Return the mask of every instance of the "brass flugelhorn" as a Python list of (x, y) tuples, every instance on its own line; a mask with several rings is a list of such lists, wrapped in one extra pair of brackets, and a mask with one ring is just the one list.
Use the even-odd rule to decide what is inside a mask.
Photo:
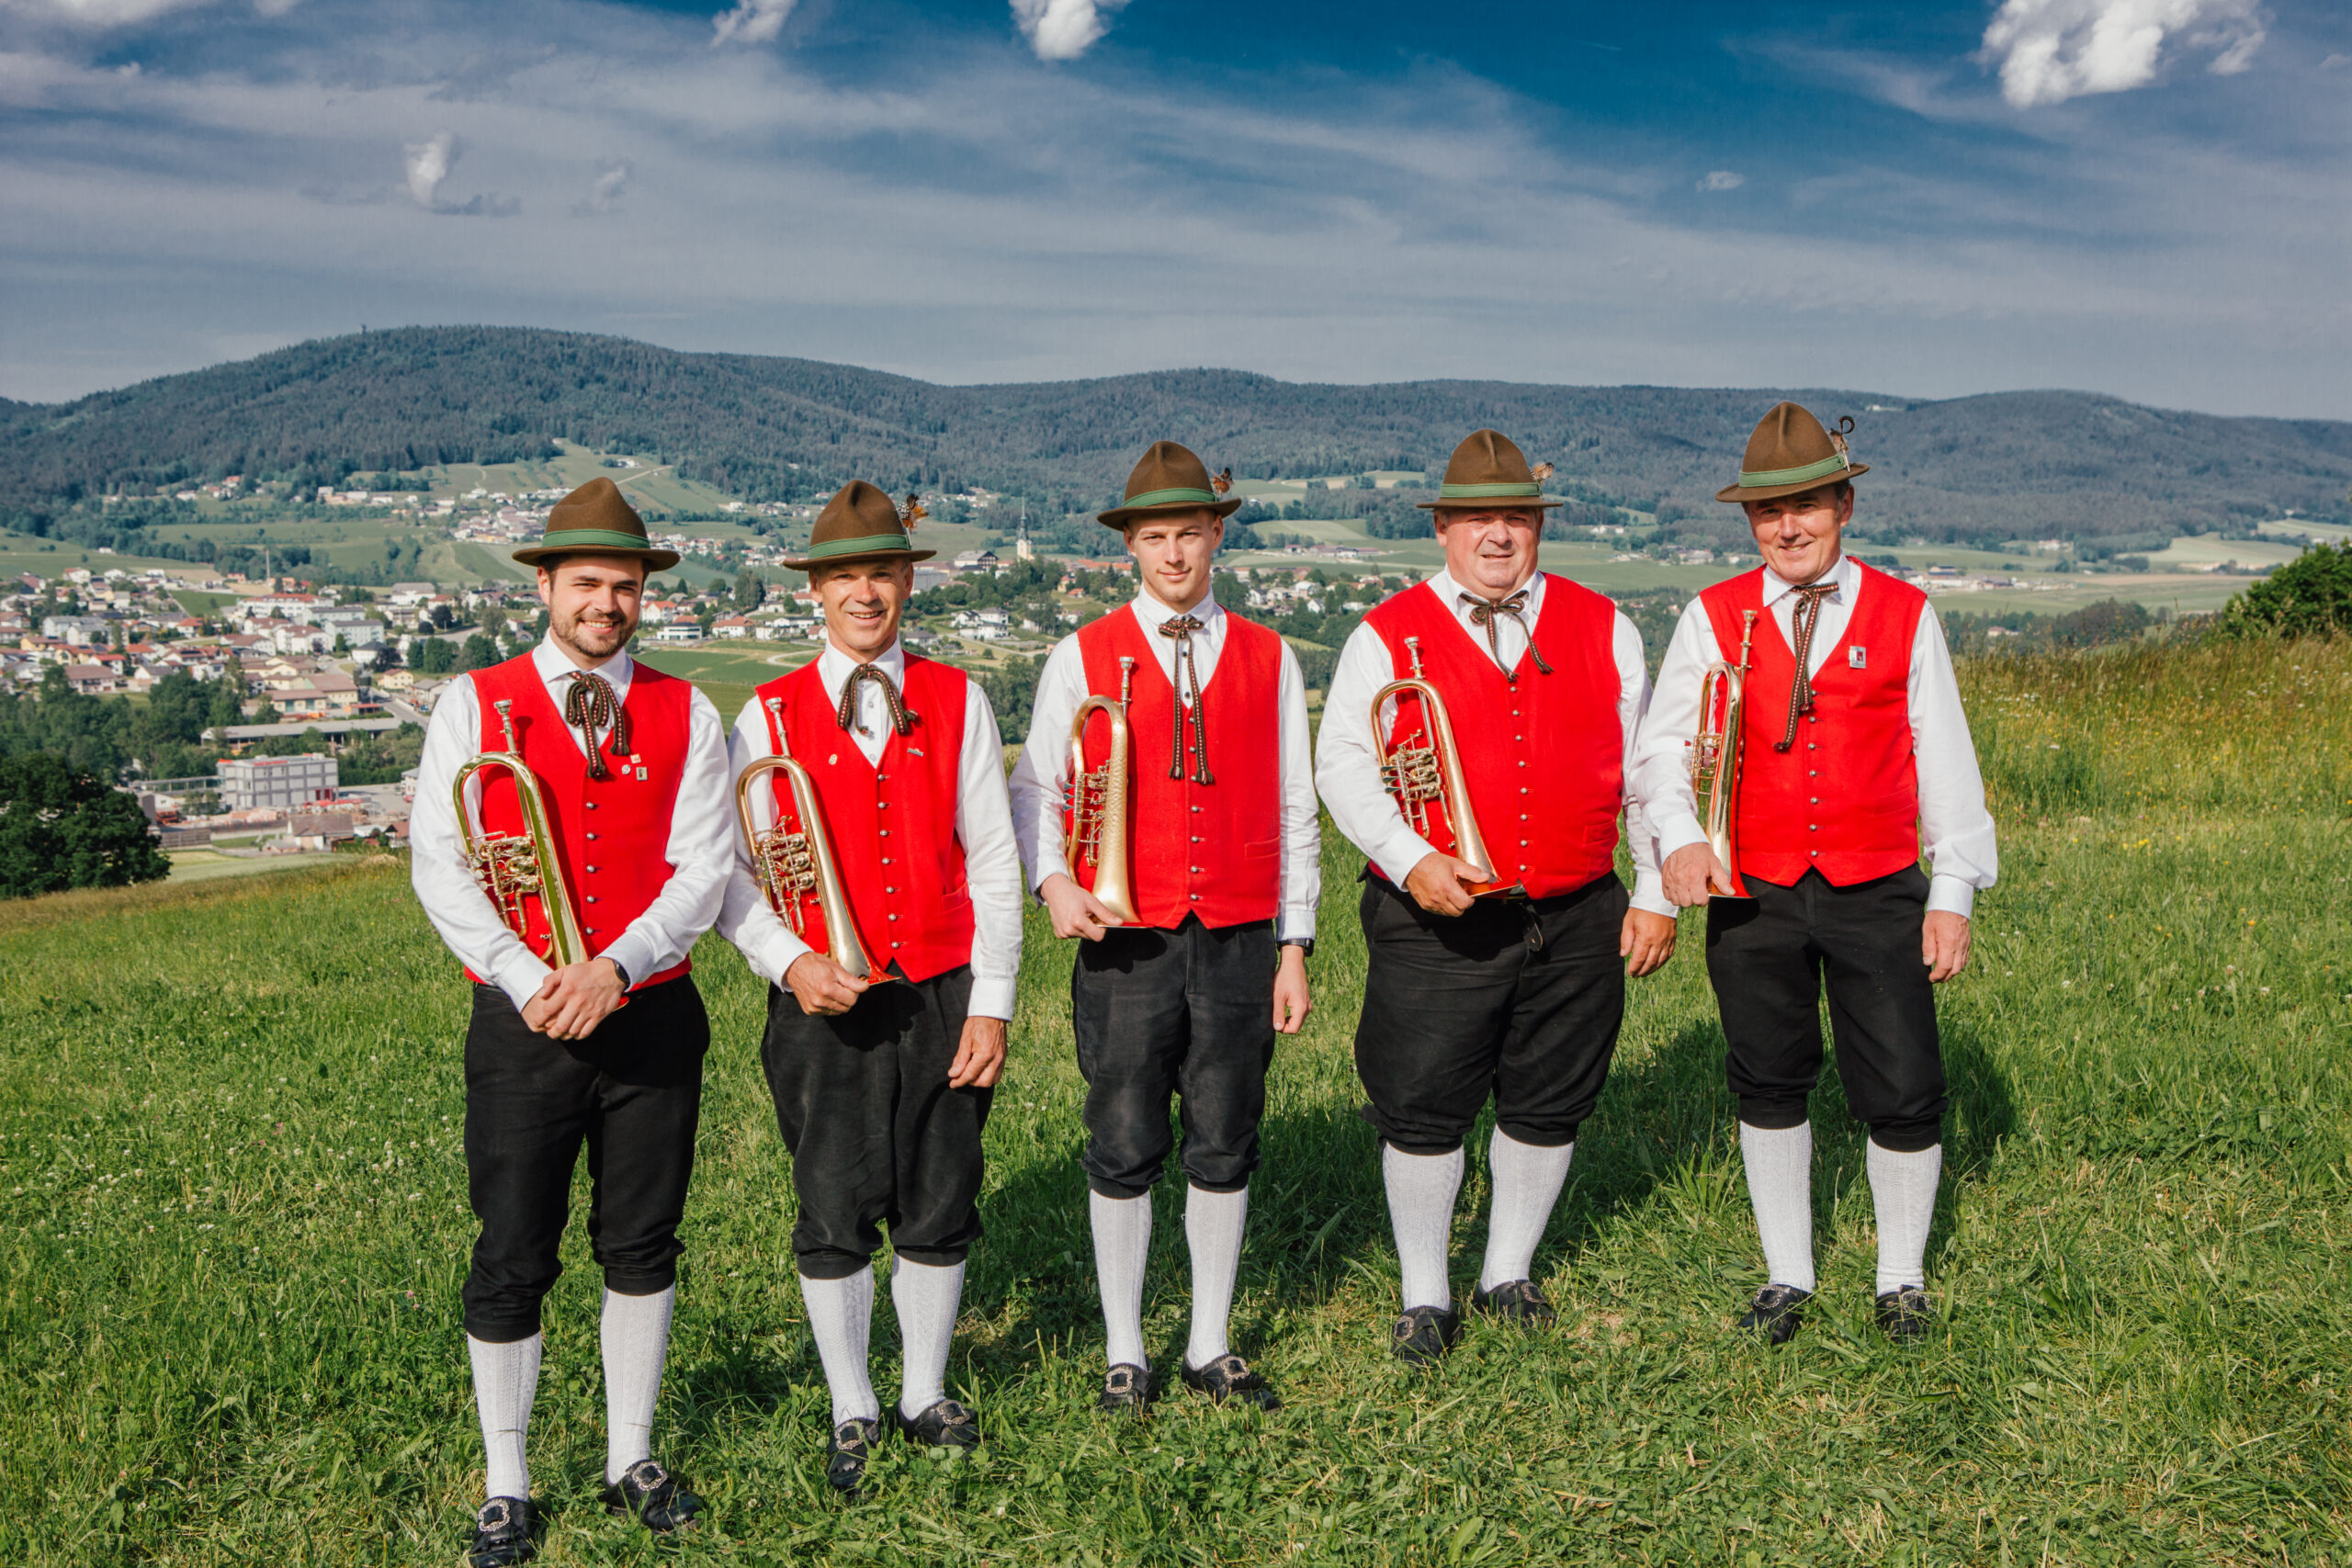
[[(521, 755), (513, 723), (511, 700), (496, 700), (492, 705), (504, 733), (505, 750), (479, 753), (460, 766), (454, 777), (453, 800), (461, 845), (469, 868), (507, 926), (528, 942), (528, 900), (537, 900), (549, 930), (548, 950), (537, 955), (558, 969), (584, 961), (591, 955), (566, 883), (539, 783)], [(510, 775), (525, 827), (522, 834), (492, 833), (477, 826), (467, 804), (467, 784), (484, 770), (503, 770)]]
[[(1392, 697), (1399, 699), (1397, 720), (1383, 750), (1381, 778), (1419, 835), (1442, 849), (1434, 829), (1442, 827), (1453, 840), (1453, 854), (1480, 868), (1483, 880), (1470, 887), (1473, 897), (1516, 891), (1518, 884), (1505, 885), (1495, 879), (1493, 864), (1476, 820), (1445, 702), (1423, 671), (1418, 637), (1405, 638), (1411, 674), (1382, 686), (1371, 701), (1370, 720), (1374, 736), (1379, 736), (1382, 711)], [(1423, 720), (1421, 736), (1398, 738), (1405, 730), (1402, 699), (1408, 695), (1419, 701)]]
[[(1070, 728), (1071, 779), (1065, 854), (1071, 876), (1124, 925), (1140, 924), (1131, 880), (1129, 840), (1130, 737), (1127, 709), (1136, 659), (1122, 657), (1119, 699), (1091, 695), (1075, 709)], [(1092, 771), (1085, 768), (1083, 744), (1088, 720), (1098, 710), (1106, 716), (1110, 727), (1109, 746), (1102, 763)], [(1093, 871), (1091, 885), (1085, 872)]]
[[(750, 762), (737, 778), (736, 801), (740, 825), (759, 884), (771, 908), (814, 950), (823, 952), (852, 976), (863, 978), (871, 973), (870, 960), (859, 938), (813, 782), (805, 766), (782, 752)], [(790, 798), (789, 808), (778, 801), (775, 824), (763, 829), (756, 826), (750, 797), (755, 783), (771, 772), (783, 773)], [(765, 698), (775, 733), (781, 736), (781, 698)]]
[(1710, 886), (1711, 896), (1738, 898), (1750, 897), (1738, 874), (1736, 854), (1736, 807), (1742, 750), (1744, 689), (1758, 611), (1746, 611), (1738, 665), (1719, 659), (1708, 665), (1701, 680), (1699, 719), (1688, 762), (1698, 814), (1710, 848), (1730, 874), (1727, 886)]

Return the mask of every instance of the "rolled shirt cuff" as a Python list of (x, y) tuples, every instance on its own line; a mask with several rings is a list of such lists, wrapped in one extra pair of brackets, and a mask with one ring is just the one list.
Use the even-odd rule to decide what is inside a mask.
[(1660, 863), (1686, 846), (1707, 843), (1707, 836), (1694, 815), (1686, 811), (1679, 811), (1653, 818), (1651, 825), (1656, 837)]
[(1037, 852), (1037, 863), (1028, 882), (1028, 890), (1034, 895), (1041, 896), (1044, 884), (1054, 876), (1072, 874), (1057, 841), (1050, 847), (1040, 843)]
[(596, 956), (611, 960), (628, 974), (631, 989), (642, 984), (662, 966), (657, 962), (657, 953), (651, 942), (633, 929), (627, 931)]
[(1013, 1016), (1017, 985), (1016, 976), (992, 977), (975, 976), (972, 981), (967, 1016), (1010, 1021)]
[(1396, 886), (1402, 887), (1414, 866), (1427, 856), (1437, 852), (1428, 841), (1400, 824), (1397, 830), (1393, 836), (1385, 839), (1369, 858), (1388, 880)]
[(553, 972), (549, 964), (518, 945), (512, 957), (503, 964), (488, 978), (507, 995), (518, 1013), (534, 998), (548, 976)]
[(1679, 910), (1664, 895), (1662, 889), (1662, 874), (1655, 870), (1645, 870), (1637, 874), (1631, 897), (1631, 908), (1668, 918), (1679, 917)]
[(1278, 942), (1312, 942), (1317, 938), (1317, 913), (1313, 906), (1290, 906), (1283, 908), (1277, 922)]
[(799, 957), (811, 951), (809, 944), (779, 922), (759, 945), (756, 953), (746, 953), (755, 970), (775, 987), (784, 987), (786, 975)]
[(1976, 889), (1968, 882), (1956, 875), (1939, 874), (1932, 876), (1926, 906), (1927, 912), (1945, 912), (1956, 914), (1964, 919), (1973, 918), (1973, 906)]

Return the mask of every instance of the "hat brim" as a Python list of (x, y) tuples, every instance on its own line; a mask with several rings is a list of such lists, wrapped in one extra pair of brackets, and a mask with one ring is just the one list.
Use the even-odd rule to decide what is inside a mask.
[(1213, 502), (1180, 502), (1136, 507), (1118, 507), (1097, 515), (1097, 521), (1103, 525), (1122, 530), (1131, 523), (1149, 517), (1190, 514), (1204, 510), (1212, 512), (1222, 520), (1246, 503), (1247, 497), (1232, 497)]
[(869, 551), (817, 558), (786, 558), (781, 564), (787, 569), (807, 571), (817, 566), (827, 566), (885, 559), (904, 561), (910, 563), (933, 558), (938, 552), (932, 550), (877, 549)]
[(513, 550), (511, 558), (520, 564), (536, 567), (555, 557), (596, 556), (636, 558), (643, 561), (649, 572), (667, 570), (677, 565), (681, 558), (677, 552), (661, 547), (626, 547), (611, 546), (542, 546)]
[(1747, 488), (1736, 483), (1718, 491), (1714, 498), (1721, 502), (1736, 502), (1760, 501), (1797, 494), (1836, 484), (1869, 471), (1869, 465), (1857, 463), (1834, 474), (1789, 484)]
[(1544, 510), (1566, 505), (1564, 501), (1538, 496), (1523, 498), (1487, 498), (1472, 500), (1445, 500), (1416, 503), (1418, 509), (1432, 512), (1474, 510), (1487, 511)]

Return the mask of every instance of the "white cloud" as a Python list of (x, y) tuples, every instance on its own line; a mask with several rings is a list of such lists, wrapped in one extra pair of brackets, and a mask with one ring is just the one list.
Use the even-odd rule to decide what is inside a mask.
[(627, 188), (632, 171), (627, 161), (616, 160), (607, 164), (596, 179), (587, 198), (573, 209), (576, 215), (585, 216), (610, 211)]
[(424, 142), (405, 145), (406, 183), (411, 195), (419, 206), (430, 209), (436, 208), (438, 188), (447, 178), (458, 157), (454, 133), (443, 129)]
[(1015, 20), (1039, 59), (1049, 61), (1073, 60), (1081, 55), (1107, 31), (1109, 15), (1121, 7), (1126, 0), (1010, 0)]
[[(168, 13), (215, 4), (217, 0), (0, 0), (0, 13), (92, 28), (105, 28), (145, 23)], [(300, 0), (251, 0), (252, 9), (264, 17), (278, 17), (292, 9)]]
[(1703, 192), (1722, 192), (1737, 188), (1745, 184), (1745, 175), (1733, 171), (1716, 170), (1709, 172), (1697, 185), (1697, 188)]
[(2052, 105), (2078, 96), (2130, 90), (2154, 81), (2170, 48), (2214, 51), (2208, 71), (2223, 76), (2245, 71), (2267, 36), (2258, 0), (2006, 0), (1983, 36), (1983, 58), (1998, 62), (2003, 95), (2017, 108)]
[(731, 41), (751, 45), (774, 41), (794, 9), (797, 0), (740, 0), (732, 8), (714, 17), (713, 48)]

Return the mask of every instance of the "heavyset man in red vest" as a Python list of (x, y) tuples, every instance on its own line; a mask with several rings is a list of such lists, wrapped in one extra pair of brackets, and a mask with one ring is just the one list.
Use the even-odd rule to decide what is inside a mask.
[[(1021, 953), (1021, 884), (998, 728), (984, 694), (961, 670), (907, 653), (898, 635), (916, 562), (934, 552), (914, 549), (897, 507), (876, 486), (853, 480), (822, 509), (802, 560), (823, 607), (827, 643), (817, 660), (758, 689), (737, 720), (729, 751), (738, 772), (759, 758), (789, 754), (808, 771), (868, 970), (863, 976), (803, 939), (768, 906), (741, 850), (718, 927), (771, 985), (763, 1059), (800, 1205), (792, 1237), (802, 1293), (832, 1399), (827, 1480), (854, 1495), (881, 1432), (881, 1410), (867, 1373), (876, 1254), (888, 1227), (891, 1291), (903, 1342), (903, 1372), (894, 1425), (919, 1446), (972, 1449), (979, 1442), (976, 1415), (944, 1388), (967, 1254), (978, 1235), (983, 1126), (1003, 1063)], [(772, 821), (785, 775), (773, 770), (751, 795), (762, 827)]]
[[(1028, 741), (1013, 775), (1016, 828), (1033, 886), (1050, 911), (1057, 936), (1081, 939), (1070, 981), (1077, 1058), (1087, 1085), (1085, 1172), (1107, 1339), (1102, 1410), (1141, 1413), (1154, 1394), (1143, 1338), (1142, 1293), (1152, 1225), (1151, 1192), (1170, 1150), (1170, 1100), (1181, 1096), (1193, 1309), (1181, 1381), (1211, 1399), (1279, 1407), (1273, 1390), (1228, 1344), (1228, 1323), (1275, 1035), (1298, 1031), (1309, 1009), (1306, 960), (1314, 942), (1319, 851), (1304, 684), (1295, 657), (1276, 633), (1230, 615), (1212, 596), (1212, 563), (1237, 498), (1224, 499), (1198, 457), (1175, 442), (1159, 442), (1133, 468), (1122, 504), (1099, 518), (1125, 534), (1141, 587), (1135, 600), (1059, 642), (1042, 671)], [(1066, 859), (1073, 718), (1090, 697), (1125, 704), (1126, 754), (1113, 758), (1109, 716), (1091, 715), (1075, 773), (1123, 770), (1127, 810), (1095, 829), (1097, 852)], [(1103, 843), (1125, 847), (1135, 919), (1126, 923), (1100, 898)]]
[[(650, 1439), (675, 1297), (677, 1234), (691, 1174), (708, 1023), (686, 956), (717, 915), (730, 870), (725, 739), (716, 709), (693, 687), (628, 658), (646, 575), (679, 558), (650, 546), (641, 522), (610, 479), (596, 479), (552, 508), (542, 542), (514, 556), (536, 567), (549, 631), (533, 651), (456, 680), (435, 705), (422, 755), (412, 832), (413, 885), (426, 913), (473, 983), (464, 1136), (471, 1205), (481, 1225), (463, 1293), (465, 1324), (487, 1454), (486, 1494), (469, 1561), (478, 1568), (527, 1562), (535, 1549), (525, 1439), (540, 1368), (540, 1303), (556, 1280), (572, 1174), (583, 1144), (591, 1153), (591, 1248), (605, 1275), (601, 1338), (608, 1404), (606, 1505), (660, 1532), (690, 1525), (700, 1505), (650, 1455)], [(452, 791), (459, 768), (478, 753), (517, 751), (535, 780), (585, 954), (551, 968), (548, 913), (536, 893), (492, 898), (468, 862)], [(513, 774), (492, 768), (469, 781), (466, 808), (478, 834), (514, 839), (526, 830)]]
[[(1738, 479), (1717, 497), (1744, 505), (1764, 566), (1708, 589), (1685, 610), (1664, 660), (1641, 747), (1636, 784), (1660, 838), (1667, 895), (1680, 906), (1709, 903), (1706, 955), (1726, 1038), (1745, 1166), (1769, 1274), (1740, 1325), (1785, 1343), (1815, 1291), (1807, 1100), (1822, 1068), (1818, 1000), (1826, 984), (1837, 1060), (1849, 1111), (1871, 1127), (1866, 1163), (1878, 1225), (1876, 1319), (1898, 1342), (1924, 1336), (1931, 1319), (1923, 1266), (1940, 1172), (1940, 1121), (1947, 1105), (1932, 988), (1966, 966), (1973, 893), (1996, 881), (1997, 847), (1940, 623), (1918, 589), (1842, 553), (1841, 532), (1855, 509), (1851, 479), (1866, 471), (1832, 434), (1804, 408), (1783, 401), (1767, 414), (1750, 437)], [(1697, 818), (1688, 760), (1708, 665), (1737, 661), (1747, 645), (1731, 869), (1717, 859)], [(1750, 897), (1724, 897), (1734, 873)], [(1932, 876), (1919, 870), (1923, 837)]]
[[(1676, 922), (1659, 890), (1650, 832), (1622, 788), (1647, 693), (1640, 636), (1609, 601), (1536, 565), (1545, 498), (1521, 449), (1497, 431), (1479, 430), (1454, 451), (1433, 510), (1446, 570), (1376, 606), (1345, 644), (1326, 703), (1316, 762), (1318, 789), (1337, 826), (1370, 860), (1361, 910), (1370, 964), (1354, 1052), (1383, 1145), (1383, 1173), (1400, 1263), (1401, 1314), (1392, 1326), (1392, 1350), (1410, 1367), (1432, 1367), (1459, 1335), (1447, 1267), (1453, 1210), (1464, 1168), (1463, 1140), (1490, 1095), (1497, 1108), (1489, 1155), (1495, 1206), (1474, 1305), (1521, 1325), (1549, 1323), (1555, 1313), (1532, 1277), (1532, 1260), (1565, 1180), (1577, 1130), (1600, 1097), (1623, 1019), (1625, 975), (1647, 976), (1671, 956)], [(1383, 686), (1417, 674), (1435, 688), (1448, 711), (1470, 809), (1491, 864), (1464, 859), (1457, 802), (1417, 797), (1408, 818), (1382, 773), (1390, 747), (1425, 743), (1432, 717), (1418, 696), (1371, 708)], [(1631, 899), (1613, 869), (1622, 816), (1637, 876)]]

